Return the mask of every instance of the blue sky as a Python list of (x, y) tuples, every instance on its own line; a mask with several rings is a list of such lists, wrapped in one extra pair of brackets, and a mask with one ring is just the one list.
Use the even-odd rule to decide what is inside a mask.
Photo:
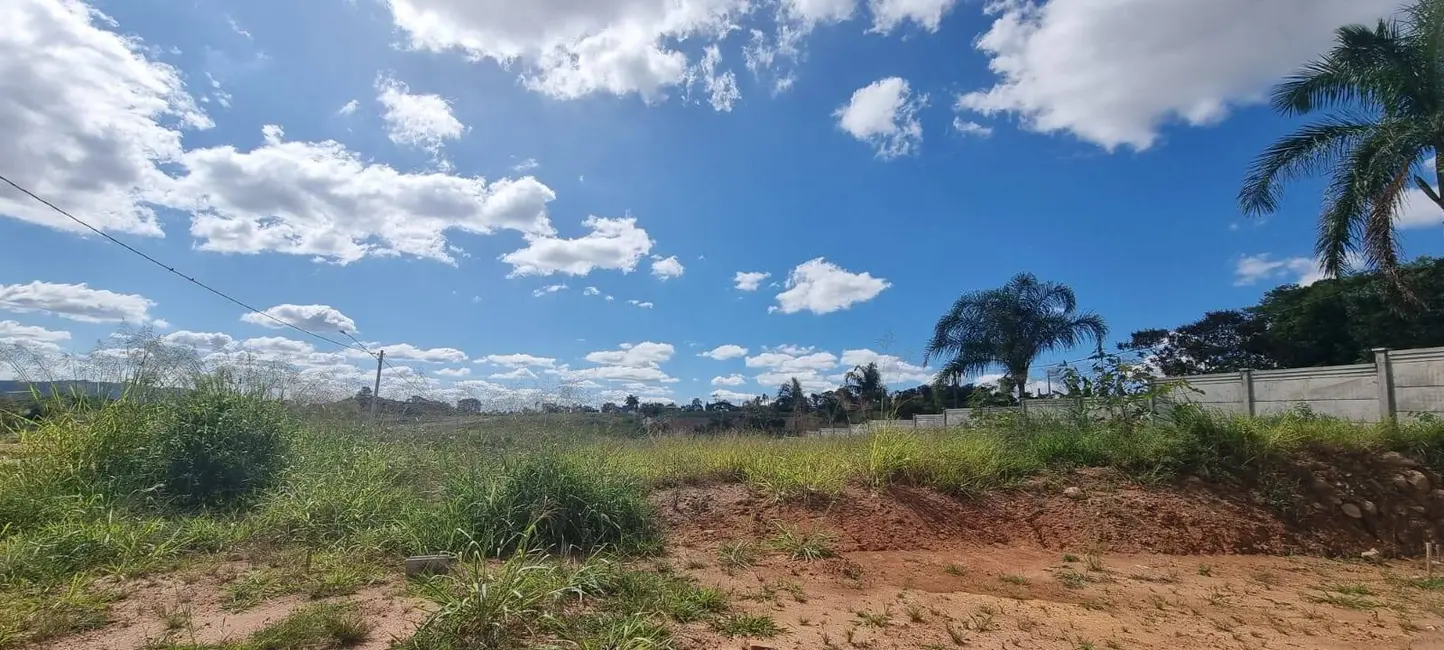
[[(1259, 105), (1270, 84), (1329, 46), (1332, 27), (1388, 14), (1394, 0), (1009, 0), (532, 0), (251, 0), (12, 0), (1, 10), (0, 86), (0, 172), (138, 248), (275, 316), (338, 338), (342, 326), (396, 358), (396, 391), (499, 397), (570, 385), (602, 400), (630, 394), (673, 400), (771, 392), (790, 375), (821, 391), (853, 364), (879, 358), (898, 387), (923, 381), (920, 350), (934, 319), (962, 292), (999, 285), (1020, 270), (1074, 286), (1083, 307), (1102, 313), (1119, 341), (1134, 329), (1181, 324), (1211, 309), (1245, 306), (1276, 285), (1317, 277), (1311, 255), (1320, 184), (1299, 183), (1279, 214), (1261, 221), (1241, 218), (1234, 199), (1248, 162), (1293, 125)], [(358, 388), (368, 360), (258, 318), (124, 251), (7, 188), (0, 192), (0, 341), (46, 353), (83, 353), (124, 321), (219, 354), (257, 353)], [(1439, 254), (1439, 217), (1416, 200), (1399, 218), (1408, 254)]]

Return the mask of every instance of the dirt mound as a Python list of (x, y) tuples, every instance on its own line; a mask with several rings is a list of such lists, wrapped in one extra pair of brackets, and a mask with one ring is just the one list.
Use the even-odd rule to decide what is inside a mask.
[(1096, 549), (1114, 552), (1183, 555), (1222, 554), (1283, 554), (1356, 555), (1374, 548), (1386, 556), (1422, 555), (1422, 542), (1444, 535), (1444, 490), (1436, 490), (1441, 481), (1418, 463), (1397, 455), (1359, 457), (1303, 460), (1269, 479), (1242, 486), (1190, 478), (1175, 485), (1140, 485), (1108, 470), (1087, 470), (1037, 478), (1018, 488), (993, 492), (977, 498), (957, 498), (923, 487), (893, 485), (879, 491), (857, 486), (827, 503), (773, 503), (752, 496), (745, 487), (733, 484), (683, 487), (660, 492), (654, 500), (675, 541), (685, 544), (725, 538), (761, 539), (775, 535), (780, 525), (833, 532), (838, 551), (942, 550), (971, 545), (1033, 545), (1046, 549)]

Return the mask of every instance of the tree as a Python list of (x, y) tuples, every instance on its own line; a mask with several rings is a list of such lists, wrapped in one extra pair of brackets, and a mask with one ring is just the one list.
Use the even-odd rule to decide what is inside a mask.
[(694, 398), (691, 402), (687, 409), (687, 410), (692, 411), (704, 411), (704, 405), (700, 398)]
[[(1285, 183), (1323, 171), (1330, 175), (1315, 248), (1324, 272), (1331, 277), (1346, 271), (1348, 255), (1359, 251), (1369, 266), (1383, 271), (1398, 285), (1399, 250), (1394, 219), (1413, 185), (1442, 209), (1444, 204), (1437, 190), (1444, 182), (1444, 146), (1444, 14), (1444, 0), (1415, 0), (1394, 20), (1380, 20), (1376, 26), (1348, 25), (1336, 30), (1337, 46), (1273, 89), (1272, 102), (1275, 111), (1289, 117), (1331, 110), (1330, 114), (1275, 142), (1256, 159), (1244, 182), (1238, 198), (1244, 212), (1254, 216), (1277, 212)], [(1419, 176), (1414, 170), (1434, 155), (1434, 168)]]
[(1199, 321), (1170, 330), (1156, 329), (1134, 332), (1130, 341), (1119, 345), (1120, 350), (1140, 354), (1167, 376), (1230, 372), (1245, 369), (1268, 369), (1277, 367), (1277, 363), (1271, 358), (1261, 337), (1266, 331), (1265, 324), (1252, 313), (1236, 310), (1207, 312)]
[(936, 323), (934, 333), (926, 348), (924, 361), (947, 358), (937, 378), (943, 383), (955, 383), (966, 377), (1000, 367), (1005, 371), (1004, 384), (1020, 392), (1026, 386), (1032, 363), (1043, 353), (1073, 348), (1087, 341), (1101, 342), (1108, 330), (1102, 318), (1090, 312), (1077, 312), (1076, 295), (1069, 286), (1040, 280), (1028, 273), (1019, 273), (1001, 288), (970, 292), (962, 295)]
[[(1200, 321), (1168, 330), (1159, 329), (1134, 332), (1130, 341), (1119, 345), (1121, 349), (1139, 354), (1170, 376), (1251, 369), (1295, 368), (1372, 362), (1374, 348), (1402, 349), (1444, 346), (1444, 260), (1424, 258), (1400, 266), (1394, 277), (1381, 272), (1351, 274), (1305, 286), (1286, 285), (1269, 291), (1256, 305), (1240, 310), (1207, 313)], [(1406, 300), (1391, 288), (1396, 280), (1409, 287), (1418, 302)]]
[(625, 399), (624, 404), (624, 408), (627, 412), (631, 412), (635, 413), (638, 409), (640, 404), (639, 399), (637, 396), (629, 394)]
[[(844, 388), (856, 398), (863, 411), (867, 411), (874, 399), (884, 399), (886, 388), (876, 362), (871, 362), (865, 365), (860, 365), (847, 372), (844, 378)], [(880, 409), (884, 406), (879, 401)]]

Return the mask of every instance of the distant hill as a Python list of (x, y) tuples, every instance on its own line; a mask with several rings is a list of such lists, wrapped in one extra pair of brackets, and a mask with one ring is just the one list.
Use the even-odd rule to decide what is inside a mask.
[(23, 401), (30, 399), (35, 393), (43, 397), (77, 394), (89, 397), (103, 397), (116, 400), (124, 394), (125, 385), (117, 382), (100, 382), (73, 380), (63, 380), (52, 382), (33, 382), (9, 380), (0, 380), (0, 397)]

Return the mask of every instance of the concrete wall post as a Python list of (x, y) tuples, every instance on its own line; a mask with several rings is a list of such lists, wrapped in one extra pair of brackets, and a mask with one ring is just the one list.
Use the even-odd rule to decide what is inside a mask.
[(1396, 407), (1390, 350), (1386, 348), (1374, 348), (1379, 396), (1379, 408), (1380, 420), (1385, 422), (1392, 421), (1396, 416)]
[(1252, 370), (1248, 369), (1240, 370), (1240, 388), (1241, 402), (1244, 414), (1251, 416), (1256, 415), (1255, 408), (1253, 379), (1252, 376)]

